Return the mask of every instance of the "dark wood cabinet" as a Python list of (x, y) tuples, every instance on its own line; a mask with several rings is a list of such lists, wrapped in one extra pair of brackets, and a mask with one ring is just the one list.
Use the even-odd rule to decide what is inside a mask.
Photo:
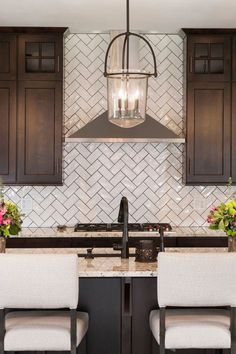
[(62, 175), (61, 171), (62, 149), (62, 83), (57, 81), (19, 81), (18, 104), (18, 153), (17, 176), (18, 182), (30, 184), (39, 183), (55, 184), (61, 182)]
[(13, 81), (0, 81), (0, 174), (1, 178), (3, 178), (5, 183), (14, 183), (16, 178), (16, 83)]
[(235, 184), (236, 180), (236, 82), (234, 83), (232, 83), (232, 127), (231, 131), (232, 147), (232, 180)]
[(0, 28), (0, 121), (1, 125), (0, 136), (0, 177), (5, 184), (34, 185), (62, 185), (62, 123), (63, 97), (62, 93), (63, 67), (63, 34), (65, 28), (50, 29), (22, 28)]
[(132, 354), (153, 353), (158, 353), (158, 348), (157, 344), (154, 339), (151, 332), (149, 322), (149, 315), (152, 310), (158, 308), (157, 297), (157, 278), (146, 278), (133, 278), (132, 281), (132, 346)]
[(229, 81), (231, 73), (231, 41), (229, 36), (204, 35), (194, 35), (189, 38), (188, 43), (188, 80), (192, 81)]
[(17, 64), (16, 49), (16, 41), (17, 43), (16, 36), (13, 34), (1, 34), (0, 32), (0, 80), (16, 80), (16, 71)]
[(232, 81), (236, 81), (236, 34), (232, 39)]
[(19, 52), (18, 59), (18, 74), (19, 80), (62, 80), (63, 64), (63, 43), (60, 36), (56, 35), (24, 35), (19, 36), (18, 48)]
[(236, 38), (235, 31), (230, 32), (230, 30), (186, 29), (187, 52), (186, 57), (187, 62), (186, 69), (186, 151), (186, 162), (185, 183), (191, 185), (196, 185), (227, 184), (230, 176), (234, 183), (236, 183), (236, 141), (233, 133), (236, 127), (236, 107), (234, 102), (236, 93), (233, 82), (236, 78)]
[(193, 183), (212, 183), (227, 182), (230, 176), (230, 150), (231, 112), (230, 107), (231, 103), (230, 88), (230, 83), (200, 82), (192, 82), (188, 84), (187, 139), (187, 181)]
[(79, 310), (84, 311), (89, 313), (89, 326), (87, 336), (87, 354), (120, 354), (121, 352), (121, 294), (121, 278), (80, 278), (79, 299)]

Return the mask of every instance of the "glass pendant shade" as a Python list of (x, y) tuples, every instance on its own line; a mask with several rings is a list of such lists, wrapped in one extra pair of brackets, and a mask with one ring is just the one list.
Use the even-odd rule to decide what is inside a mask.
[(107, 75), (108, 98), (108, 118), (110, 122), (114, 124), (123, 128), (131, 128), (140, 124), (144, 122), (146, 118), (146, 104), (147, 98), (148, 80), (148, 76), (144, 74), (135, 72), (136, 73), (129, 72), (128, 74), (124, 72), (120, 74), (113, 74)]

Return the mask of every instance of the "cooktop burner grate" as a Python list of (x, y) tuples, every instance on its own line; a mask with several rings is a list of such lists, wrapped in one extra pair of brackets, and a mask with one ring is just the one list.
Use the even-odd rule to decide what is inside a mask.
[[(94, 231), (99, 232), (97, 231), (104, 232), (109, 232), (122, 231), (123, 227), (122, 223), (110, 223), (112, 224), (106, 223), (94, 223), (92, 224), (88, 223), (82, 224), (84, 223), (77, 223), (74, 230), (76, 232), (83, 232), (87, 231), (92, 232)], [(133, 231), (137, 231), (142, 232), (147, 231), (151, 232), (152, 231), (158, 231), (162, 226), (164, 231), (171, 231), (172, 229), (171, 225), (168, 223), (129, 223), (128, 226), (128, 230), (132, 232)]]

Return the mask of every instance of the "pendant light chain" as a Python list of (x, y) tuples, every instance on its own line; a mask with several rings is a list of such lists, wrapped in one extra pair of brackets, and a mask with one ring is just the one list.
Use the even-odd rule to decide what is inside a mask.
[(126, 0), (126, 23), (127, 29), (126, 27), (127, 39), (127, 51), (126, 56), (127, 54), (127, 58), (126, 61), (127, 59), (126, 67), (128, 72), (129, 70), (129, 43), (130, 29), (130, 25), (129, 8), (129, 0)]

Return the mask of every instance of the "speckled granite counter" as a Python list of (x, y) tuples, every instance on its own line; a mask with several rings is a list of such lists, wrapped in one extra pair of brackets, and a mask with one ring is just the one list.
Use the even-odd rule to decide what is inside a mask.
[[(118, 257), (100, 257), (91, 260), (87, 260), (83, 258), (78, 258), (78, 273), (79, 277), (156, 277), (158, 272), (157, 266), (157, 262), (149, 263), (141, 263), (135, 262), (134, 256), (127, 259), (122, 259)], [(7, 249), (6, 252), (9, 253), (25, 254), (40, 253), (77, 253), (77, 249), (41, 249)], [(223, 248), (219, 249), (220, 248), (167, 248), (165, 252), (227, 252), (227, 249)]]
[[(22, 231), (18, 237), (34, 238), (38, 237), (42, 238), (47, 237), (92, 237), (121, 237), (123, 233), (119, 232), (74, 232), (73, 227), (67, 227), (65, 231), (62, 232), (53, 227), (54, 228), (23, 228)], [(211, 230), (207, 227), (173, 227), (173, 230), (170, 232), (166, 232), (164, 236), (183, 237), (200, 237), (205, 236), (210, 237), (221, 236), (225, 236), (224, 232), (220, 231)], [(135, 237), (140, 236), (140, 237), (160, 235), (156, 232), (129, 232), (129, 237)]]

